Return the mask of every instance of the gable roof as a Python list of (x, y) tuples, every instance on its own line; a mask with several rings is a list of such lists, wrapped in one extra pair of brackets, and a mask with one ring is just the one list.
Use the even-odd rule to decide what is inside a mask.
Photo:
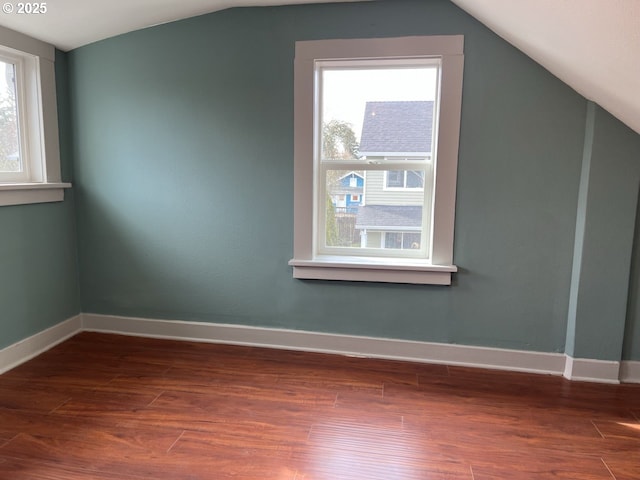
[(364, 179), (364, 178), (363, 174), (361, 174), (355, 171), (349, 171), (349, 172), (339, 177), (338, 179), (341, 180), (349, 176), (356, 176), (362, 179)]
[(359, 150), (360, 155), (377, 156), (382, 156), (386, 154), (411, 154), (423, 156), (431, 152), (433, 121), (433, 101), (373, 101), (366, 104)]

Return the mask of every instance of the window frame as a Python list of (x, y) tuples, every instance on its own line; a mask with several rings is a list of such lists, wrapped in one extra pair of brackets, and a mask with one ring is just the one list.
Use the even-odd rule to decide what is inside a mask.
[(0, 206), (60, 201), (64, 200), (64, 189), (71, 187), (71, 183), (63, 182), (61, 178), (56, 88), (55, 81), (55, 50), (53, 46), (0, 26), (0, 56), (14, 60), (20, 65), (16, 76), (16, 97), (19, 119), (21, 154), (21, 161), (26, 172), (24, 175), (0, 175)]
[[(462, 87), (464, 56), (463, 51), (464, 37), (459, 35), (301, 41), (296, 43), (294, 95), (294, 257), (288, 262), (293, 268), (293, 278), (447, 285), (451, 283), (451, 274), (458, 269), (453, 263), (453, 243), (459, 134), (462, 97)], [(426, 258), (400, 258), (318, 254), (314, 243), (316, 216), (314, 209), (314, 200), (318, 188), (314, 179), (314, 152), (317, 147), (314, 132), (315, 106), (317, 102), (315, 84), (315, 61), (366, 59), (404, 58), (408, 57), (438, 57), (441, 62), (441, 84), (439, 110), (439, 121), (435, 140), (437, 147), (431, 227), (430, 255)]]

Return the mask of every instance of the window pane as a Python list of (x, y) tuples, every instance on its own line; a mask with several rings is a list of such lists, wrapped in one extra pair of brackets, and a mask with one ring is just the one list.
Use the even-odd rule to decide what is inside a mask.
[(355, 225), (358, 208), (361, 204), (362, 194), (364, 187), (364, 172), (360, 171), (336, 170), (328, 170), (326, 176), (326, 185), (325, 232), (326, 245), (330, 247), (360, 247), (360, 234), (355, 230)]
[[(429, 198), (433, 185), (425, 185), (426, 171), (430, 171), (433, 146), (433, 119), (437, 94), (438, 65), (432, 60), (408, 59), (388, 61), (322, 61), (317, 63), (321, 101), (316, 132), (319, 136), (318, 189), (318, 245), (321, 253), (334, 254), (388, 256), (425, 256), (427, 249), (420, 246), (428, 242), (430, 219), (423, 225), (425, 198)], [(394, 162), (393, 170), (385, 170), (382, 165)]]
[(424, 188), (424, 171), (406, 171), (406, 188)]
[(387, 171), (387, 179), (386, 186), (389, 188), (404, 188), (404, 171)]
[(376, 68), (349, 68), (346, 62), (345, 68), (329, 67), (321, 68), (322, 102), (320, 113), (321, 157), (322, 161), (355, 159), (366, 160), (376, 153), (391, 160), (399, 156), (404, 158), (412, 156), (424, 159), (432, 154), (432, 127), (438, 68), (431, 65), (422, 67), (401, 65)]
[(402, 233), (398, 232), (387, 232), (385, 235), (385, 248), (391, 248), (398, 249), (402, 247)]
[(403, 238), (402, 249), (420, 249), (420, 234), (416, 233), (409, 232), (403, 233)]
[(424, 171), (419, 172), (406, 170), (391, 171), (373, 170), (327, 170), (325, 181), (325, 209), (324, 213), (325, 225), (324, 238), (326, 247), (348, 247), (356, 253), (364, 249), (396, 249), (400, 250), (419, 249), (422, 243), (424, 194), (423, 190), (413, 190), (404, 188), (390, 191), (384, 188), (384, 181), (395, 175), (402, 179), (409, 178), (410, 172), (419, 178), (424, 178)]
[(20, 158), (19, 139), (18, 118), (16, 98), (15, 75), (15, 65), (0, 61), (0, 172), (22, 172), (22, 166)]
[(385, 232), (385, 242), (384, 247), (388, 249), (404, 249), (402, 250), (412, 249), (416, 250), (420, 248), (420, 243), (421, 237), (420, 233), (412, 232)]

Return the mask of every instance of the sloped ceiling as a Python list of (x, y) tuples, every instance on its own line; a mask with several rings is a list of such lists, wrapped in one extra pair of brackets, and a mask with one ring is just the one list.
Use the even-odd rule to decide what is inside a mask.
[(528, 55), (585, 97), (597, 103), (640, 134), (640, 0), (451, 0), (503, 38)]
[[(0, 25), (16, 30), (52, 44), (61, 50), (66, 51), (110, 37), (159, 24), (165, 23), (234, 7), (265, 6), (292, 4), (345, 2), (365, 0), (185, 0), (48, 0), (46, 14), (27, 15), (0, 13)], [(3, 4), (17, 5), (16, 0), (3, 1)]]
[[(640, 0), (450, 0), (532, 58), (588, 99), (593, 100), (640, 134)], [(53, 44), (62, 50), (70, 50), (109, 37), (158, 24), (238, 6), (259, 6), (310, 3), (322, 3), (314, 0), (112, 0), (108, 2), (91, 0), (56, 0), (47, 3), (48, 11), (43, 15), (0, 14), (0, 24)], [(356, 0), (324, 0), (328, 2), (360, 1)]]

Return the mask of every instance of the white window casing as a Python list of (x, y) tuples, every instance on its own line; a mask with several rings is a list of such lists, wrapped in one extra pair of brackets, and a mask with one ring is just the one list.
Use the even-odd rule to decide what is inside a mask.
[(61, 179), (56, 89), (55, 82), (55, 48), (50, 45), (14, 31), (0, 27), (0, 57), (10, 61), (16, 65), (16, 98), (19, 122), (20, 142), (20, 153), (23, 170), (17, 174), (2, 172), (0, 176), (0, 206), (47, 202), (62, 201), (64, 197), (64, 189), (72, 186)]
[[(293, 268), (293, 278), (449, 285), (451, 281), (451, 274), (458, 270), (453, 261), (453, 248), (458, 148), (462, 95), (463, 63), (463, 35), (362, 39), (305, 41), (296, 42), (294, 97), (294, 256), (289, 263)], [(433, 189), (425, 189), (433, 195), (424, 203), (423, 210), (431, 210), (423, 216), (431, 224), (422, 227), (430, 233), (419, 257), (388, 256), (388, 251), (375, 256), (355, 255), (336, 249), (339, 254), (332, 255), (318, 245), (318, 224), (323, 232), (323, 215), (317, 204), (324, 202), (325, 196), (320, 195), (326, 188), (324, 173), (330, 166), (318, 166), (315, 160), (319, 140), (316, 134), (318, 97), (316, 65), (320, 62), (325, 65), (333, 61), (365, 61), (374, 59), (380, 63), (405, 59), (420, 61), (431, 59), (437, 60), (440, 67), (439, 98), (434, 115), (433, 138), (436, 153), (433, 159)], [(369, 170), (393, 170), (412, 169), (410, 161), (368, 166)], [(344, 161), (335, 168), (349, 167), (358, 170), (357, 161), (353, 166)]]

